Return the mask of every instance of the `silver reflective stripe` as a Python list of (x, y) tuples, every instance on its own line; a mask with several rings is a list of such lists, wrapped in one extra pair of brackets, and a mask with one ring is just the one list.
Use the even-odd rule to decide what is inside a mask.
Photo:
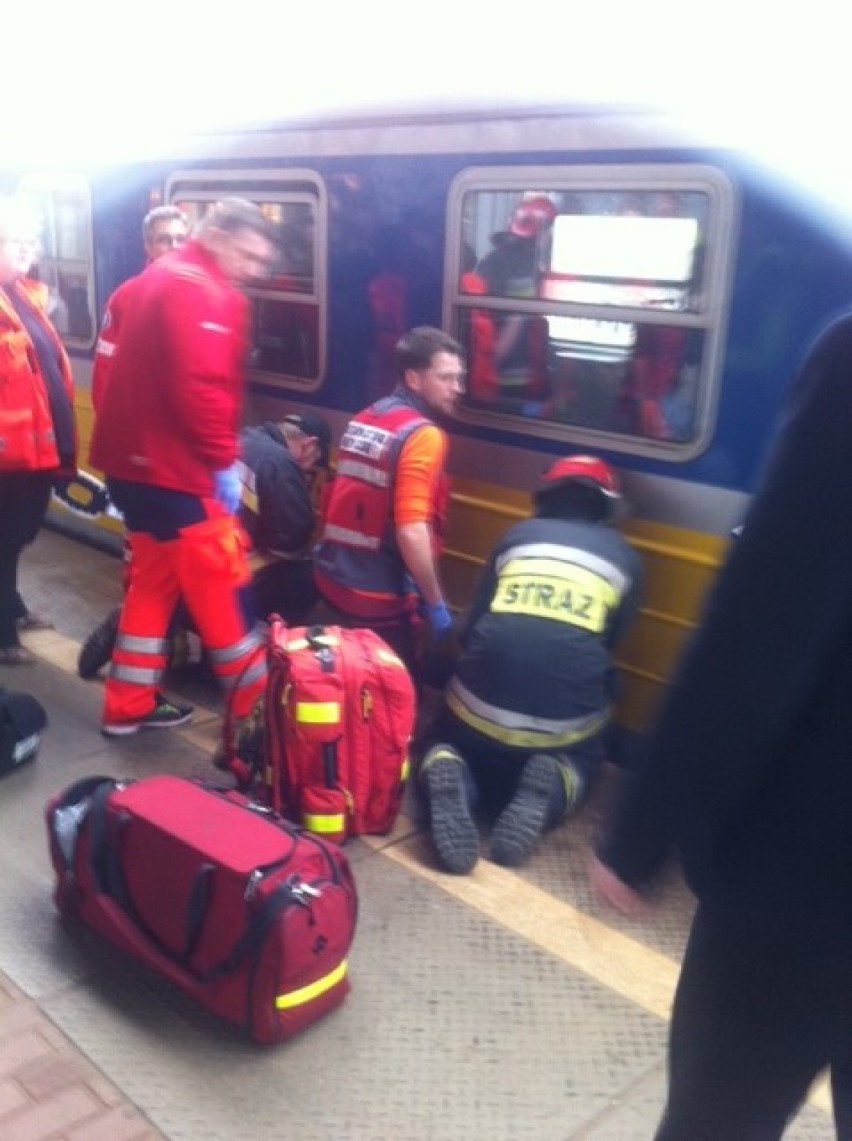
[(337, 474), (351, 477), (383, 488), (389, 486), (389, 473), (372, 467), (360, 461), (347, 459), (341, 459), (338, 465)]
[(170, 644), (167, 639), (139, 636), (119, 632), (116, 641), (116, 649), (142, 655), (159, 656), (167, 656), (170, 650)]
[(242, 690), (254, 684), (265, 677), (266, 671), (266, 665), (265, 661), (258, 661), (240, 676), (237, 689)]
[(629, 578), (622, 570), (607, 560), (582, 549), (549, 543), (530, 543), (514, 547), (502, 553), (496, 561), (495, 566), (498, 573), (507, 562), (520, 558), (544, 558), (579, 566), (602, 578), (622, 595), (629, 586)]
[(372, 536), (368, 536), (359, 532), (334, 524), (326, 524), (322, 536), (322, 540), (331, 540), (341, 542), (347, 545), (358, 547), (369, 550), (377, 550), (380, 545), (380, 538)]
[(254, 684), (265, 677), (266, 665), (264, 661), (258, 661), (243, 673), (239, 674), (224, 675), (217, 673), (218, 680), (226, 694), (236, 690), (242, 690)]
[(161, 670), (118, 664), (113, 661), (110, 671), (110, 679), (147, 687), (158, 683), (162, 672)]
[(451, 681), (449, 688), (456, 698), (481, 719), (510, 730), (532, 731), (543, 734), (561, 737), (582, 733), (597, 726), (601, 720), (600, 712), (576, 718), (558, 720), (526, 715), (517, 711), (503, 709), (479, 699), (455, 676)]
[(214, 664), (222, 665), (233, 662), (243, 657), (260, 646), (260, 640), (256, 634), (252, 633), (242, 638), (239, 642), (217, 649), (210, 650), (209, 654)]

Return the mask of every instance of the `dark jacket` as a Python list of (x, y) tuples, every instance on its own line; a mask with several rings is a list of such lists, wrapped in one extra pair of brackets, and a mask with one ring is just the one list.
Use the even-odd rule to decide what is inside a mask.
[(290, 451), (285, 438), (275, 423), (266, 423), (260, 426), (245, 429), (240, 436), (243, 488), (240, 516), (256, 550), (266, 553), (296, 554), (305, 549), (312, 538), (315, 520), (308, 484)]
[(463, 649), (445, 697), (455, 715), (480, 732), (513, 747), (563, 747), (596, 732), (606, 723), (615, 694), (611, 651), (637, 610), (642, 568), (637, 554), (617, 531), (606, 525), (578, 520), (533, 517), (514, 526), (501, 538), (491, 555), (461, 635)]
[(756, 901), (811, 884), (829, 885), (852, 917), (852, 615), (852, 317), (839, 319), (818, 339), (802, 368), (791, 409), (740, 538), (735, 542), (640, 763), (620, 799), (611, 828), (600, 849), (601, 858), (625, 881), (637, 887), (654, 877), (673, 850), (680, 854), (690, 886), (704, 900), (745, 892)]

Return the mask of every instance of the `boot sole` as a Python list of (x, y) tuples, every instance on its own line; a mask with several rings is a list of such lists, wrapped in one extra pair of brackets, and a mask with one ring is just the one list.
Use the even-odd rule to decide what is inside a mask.
[(429, 799), (432, 839), (440, 861), (444, 869), (454, 874), (467, 874), (474, 868), (479, 856), (479, 840), (478, 833), (467, 803), (461, 766), (456, 761), (437, 761), (425, 769), (424, 776)]
[(517, 792), (496, 822), (491, 843), (491, 857), (494, 862), (503, 866), (516, 867), (527, 859), (544, 831), (553, 786), (556, 763), (549, 757), (535, 756), (526, 761)]

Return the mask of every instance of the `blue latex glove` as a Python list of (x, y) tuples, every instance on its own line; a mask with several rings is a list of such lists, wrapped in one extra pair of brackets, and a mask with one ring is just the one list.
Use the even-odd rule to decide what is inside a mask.
[(453, 626), (453, 619), (445, 603), (441, 601), (434, 604), (425, 604), (424, 610), (433, 635), (439, 638), (449, 633)]
[(214, 497), (229, 514), (235, 514), (241, 501), (241, 482), (238, 465), (236, 462), (228, 468), (214, 473)]

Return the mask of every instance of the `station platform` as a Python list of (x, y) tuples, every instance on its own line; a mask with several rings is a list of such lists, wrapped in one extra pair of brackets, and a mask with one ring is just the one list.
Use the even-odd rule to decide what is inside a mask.
[[(605, 808), (610, 772), (582, 813), (546, 837), (527, 866), (514, 873), (482, 859), (471, 877), (453, 877), (438, 872), (413, 797), (391, 835), (347, 844), (359, 892), (360, 918), (350, 962), (352, 992), (342, 1008), (284, 1045), (263, 1049), (199, 1009), (175, 989), (55, 912), (43, 816), (46, 800), (75, 780), (95, 773), (132, 779), (159, 772), (213, 777), (210, 759), (221, 729), (221, 708), (213, 686), (188, 671), (170, 676), (166, 689), (196, 702), (196, 718), (180, 729), (115, 740), (99, 734), (101, 683), (78, 679), (75, 664), (81, 639), (121, 597), (118, 560), (53, 531), (44, 530), (22, 560), (22, 593), (29, 606), (53, 620), (57, 629), (23, 635), (38, 659), (36, 666), (0, 669), (0, 686), (30, 691), (46, 706), (50, 720), (38, 759), (0, 781), (0, 1133), (8, 1141), (442, 1141), (641, 1141), (652, 1138), (664, 1098), (667, 1019), (693, 902), (675, 873), (661, 888), (653, 912), (637, 921), (622, 920), (591, 897), (584, 874), (588, 846)], [(820, 1085), (786, 1134), (792, 1141), (826, 1141), (834, 1136), (825, 1086)]]

